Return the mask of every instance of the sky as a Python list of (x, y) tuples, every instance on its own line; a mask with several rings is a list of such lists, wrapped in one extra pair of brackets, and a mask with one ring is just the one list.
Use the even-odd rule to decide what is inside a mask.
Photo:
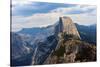
[(12, 0), (12, 6), (11, 4), (12, 14), (12, 31), (15, 32), (22, 30), (24, 28), (40, 27), (46, 27), (46, 26), (55, 24), (59, 19), (59, 17), (63, 16), (67, 16), (71, 18), (75, 24), (76, 23), (77, 23), (81, 25), (87, 25), (96, 24), (97, 21), (96, 20), (97, 16), (96, 15), (97, 10), (96, 12), (96, 6), (92, 5), (91, 6), (89, 5), (85, 5), (71, 4), (65, 3), (67, 4), (61, 3), (55, 3), (41, 2), (37, 2), (26, 0)]

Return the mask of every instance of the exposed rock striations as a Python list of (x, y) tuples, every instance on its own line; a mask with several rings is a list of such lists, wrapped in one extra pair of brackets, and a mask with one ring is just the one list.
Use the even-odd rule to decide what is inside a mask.
[(81, 38), (75, 25), (70, 17), (67, 17), (63, 16), (65, 17), (60, 17), (59, 19), (59, 23), (56, 27), (55, 29), (55, 33), (58, 34), (63, 32), (69, 35), (72, 35), (76, 37), (77, 38), (81, 39)]

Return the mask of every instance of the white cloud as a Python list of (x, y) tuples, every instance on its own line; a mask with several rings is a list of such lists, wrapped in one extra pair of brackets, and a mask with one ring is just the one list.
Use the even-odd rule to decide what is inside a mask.
[(90, 16), (87, 14), (74, 14), (76, 15), (72, 14), (74, 15), (66, 15), (70, 17), (71, 17), (74, 23), (77, 23), (81, 25), (87, 25), (96, 24), (97, 20), (96, 22), (96, 16), (94, 16), (90, 15)]
[[(71, 7), (64, 8), (66, 7), (62, 8), (63, 7), (55, 9), (50, 12), (54, 12), (57, 13), (70, 14), (74, 14), (84, 13), (88, 13), (89, 12), (90, 14), (90, 11), (95, 10), (96, 10), (96, 6), (83, 5), (79, 5)], [(75, 13), (75, 12), (76, 12), (77, 13)]]
[[(18, 31), (24, 28), (41, 27), (51, 25), (57, 22), (60, 16), (67, 16), (71, 17), (74, 22), (77, 23), (84, 25), (88, 25), (96, 23), (96, 9), (95, 11), (96, 7), (94, 6), (87, 6), (83, 5), (81, 6), (79, 5), (74, 7), (68, 8), (59, 8), (52, 10), (48, 13), (42, 13), (34, 14), (31, 16), (25, 16), (27, 17), (19, 16), (12, 16), (12, 30), (14, 31)], [(67, 14), (72, 11), (76, 11), (76, 10), (80, 12), (78, 15), (78, 13), (74, 14)], [(92, 11), (88, 11), (91, 9), (94, 9)], [(84, 13), (81, 13), (82, 12)]]
[[(74, 22), (82, 25), (88, 25), (95, 24), (97, 21), (96, 17), (97, 19), (96, 14), (96, 6), (83, 5), (79, 5), (74, 7), (68, 8), (58, 8), (51, 11), (52, 12), (57, 13), (61, 13), (61, 15), (63, 15), (71, 17)], [(76, 11), (80, 12), (79, 13), (75, 13), (75, 10)], [(74, 12), (74, 13), (71, 14), (70, 12)]]
[(58, 8), (53, 10), (50, 12), (55, 13), (61, 13), (66, 14), (64, 13), (68, 12), (72, 10), (72, 8)]
[[(44, 13), (46, 14), (42, 13), (43, 14), (39, 13), (39, 14), (35, 14), (31, 16), (25, 17), (19, 16), (21, 17), (17, 16), (13, 16), (12, 21), (12, 31), (18, 31), (22, 29), (23, 28), (27, 28), (38, 27), (42, 27), (46, 26), (51, 25), (58, 21), (60, 15), (61, 17), (61, 14), (57, 13)], [(24, 21), (24, 19), (25, 19), (25, 20)]]

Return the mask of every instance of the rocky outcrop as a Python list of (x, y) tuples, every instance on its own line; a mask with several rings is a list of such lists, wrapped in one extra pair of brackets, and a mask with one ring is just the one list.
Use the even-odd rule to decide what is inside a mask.
[(92, 44), (87, 43), (79, 40), (74, 39), (70, 39), (70, 38), (66, 40), (64, 39), (63, 39), (59, 42), (60, 46), (55, 50), (54, 51), (47, 59), (44, 64), (51, 64), (66, 63), (70, 63), (81, 62), (85, 62), (96, 61), (96, 46)]
[(64, 32), (69, 35), (73, 35), (77, 38), (81, 39), (81, 38), (75, 25), (70, 17), (67, 17), (63, 16), (65, 17), (60, 17), (59, 20), (58, 24), (59, 23), (55, 28), (55, 33), (58, 34), (62, 32)]
[(68, 63), (81, 62), (96, 61), (96, 46), (92, 44), (91, 44), (81, 41), (81, 39), (77, 29), (75, 25), (71, 19), (72, 18), (66, 17), (60, 17), (59, 23), (56, 27), (55, 30), (56, 34), (58, 37), (58, 43), (55, 49), (49, 56), (46, 60), (44, 64), (53, 64), (64, 63)]

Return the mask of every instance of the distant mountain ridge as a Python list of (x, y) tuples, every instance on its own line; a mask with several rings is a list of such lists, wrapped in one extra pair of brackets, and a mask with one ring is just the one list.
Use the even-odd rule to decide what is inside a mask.
[(82, 40), (90, 43), (96, 44), (96, 24), (95, 24), (88, 26), (80, 25), (76, 23), (75, 24), (79, 32), (80, 36)]

